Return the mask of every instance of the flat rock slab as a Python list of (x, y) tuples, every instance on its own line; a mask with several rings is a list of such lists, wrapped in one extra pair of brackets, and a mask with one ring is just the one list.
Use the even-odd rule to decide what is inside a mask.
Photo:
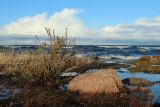
[(144, 78), (132, 77), (124, 79), (123, 78), (122, 82), (127, 85), (134, 86), (151, 86), (155, 84), (150, 81)]

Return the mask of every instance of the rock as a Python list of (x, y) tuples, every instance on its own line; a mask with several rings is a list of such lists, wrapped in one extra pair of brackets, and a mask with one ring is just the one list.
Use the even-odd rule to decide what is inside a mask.
[(130, 88), (129, 89), (130, 92), (135, 92), (148, 93), (150, 92), (150, 89), (142, 87), (136, 87), (138, 86)]
[(123, 84), (119, 77), (117, 75), (114, 69), (103, 69), (96, 72), (92, 73), (87, 73), (81, 74), (70, 81), (68, 87), (69, 90), (74, 92), (79, 91), (80, 93), (97, 94), (103, 93), (108, 94), (119, 92), (122, 88), (123, 90)]
[(62, 73), (62, 75), (60, 76), (65, 77), (74, 77), (78, 75), (78, 73), (76, 72), (68, 72), (66, 73)]
[(148, 80), (144, 78), (132, 77), (124, 79), (123, 78), (122, 82), (127, 85), (136, 86), (150, 86), (154, 84), (155, 83), (153, 83)]

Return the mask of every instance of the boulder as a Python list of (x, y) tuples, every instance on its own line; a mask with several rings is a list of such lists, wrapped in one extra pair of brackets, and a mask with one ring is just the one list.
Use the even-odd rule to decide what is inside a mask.
[(92, 73), (87, 73), (81, 74), (73, 79), (69, 82), (68, 89), (73, 92), (79, 91), (80, 93), (95, 94), (105, 93), (106, 94), (110, 94), (119, 92), (122, 88), (123, 90), (123, 84), (119, 77), (117, 75), (114, 69), (103, 69), (96, 72)]
[(132, 77), (124, 79), (123, 78), (122, 82), (127, 85), (136, 86), (150, 86), (154, 84), (155, 83), (153, 83), (150, 81), (144, 78)]

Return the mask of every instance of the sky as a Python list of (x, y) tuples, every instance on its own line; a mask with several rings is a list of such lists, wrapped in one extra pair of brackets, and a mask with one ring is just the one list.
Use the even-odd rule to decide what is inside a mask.
[[(12, 44), (21, 43), (16, 39), (11, 39), (14, 37), (28, 38), (32, 38), (36, 35), (43, 36), (47, 35), (44, 28), (47, 27), (55, 30), (56, 35), (64, 35), (64, 31), (67, 26), (68, 29), (69, 37), (73, 37), (80, 38), (81, 42), (78, 43), (89, 44), (134, 44), (159, 45), (160, 45), (160, 0), (1, 0), (0, 5), (0, 44)], [(31, 42), (27, 39), (24, 40), (26, 44)]]

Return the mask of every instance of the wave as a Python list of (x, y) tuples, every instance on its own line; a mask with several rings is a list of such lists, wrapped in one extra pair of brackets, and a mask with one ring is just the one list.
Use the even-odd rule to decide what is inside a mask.
[(105, 46), (101, 45), (103, 46), (99, 46), (97, 47), (104, 48), (117, 48), (121, 49), (125, 48), (129, 48), (131, 46)]
[(140, 58), (140, 56), (124, 56), (116, 55), (113, 55), (109, 56), (100, 56), (101, 59), (117, 59), (130, 60), (136, 60)]

